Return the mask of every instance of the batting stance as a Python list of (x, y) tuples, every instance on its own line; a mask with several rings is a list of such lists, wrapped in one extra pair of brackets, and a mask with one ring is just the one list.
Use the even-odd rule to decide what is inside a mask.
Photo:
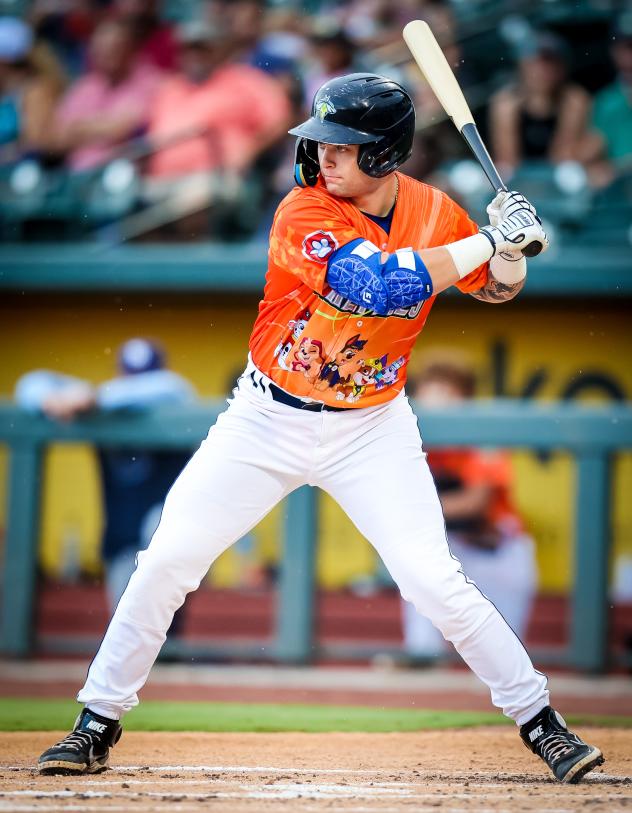
[(38, 768), (45, 773), (94, 773), (108, 766), (109, 749), (121, 736), (120, 718), (135, 705), (175, 613), (218, 556), (256, 524), (274, 505), (303, 483), (322, 488), (337, 501), (381, 556), (405, 599), (436, 626), (490, 690), (493, 703), (518, 724), (523, 742), (545, 761), (559, 780), (573, 783), (604, 760), (600, 751), (569, 732), (561, 716), (550, 707), (545, 676), (535, 670), (524, 647), (492, 603), (469, 581), (448, 549), (440, 503), (422, 448), (416, 418), (404, 393), (407, 362), (437, 295), (452, 285), (488, 303), (513, 298), (525, 284), (526, 262), (520, 250), (533, 241), (548, 242), (532, 206), (520, 193), (500, 193), (489, 206), (490, 224), (480, 229), (446, 194), (397, 172), (411, 152), (416, 122), (410, 95), (396, 82), (372, 74), (353, 74), (329, 81), (316, 93), (311, 118), (290, 132), (297, 136), (296, 186), (279, 205), (271, 231), (267, 280), (251, 338), (249, 361), (228, 406), (169, 492), (160, 524), (148, 549), (138, 555), (138, 565), (113, 617), (78, 698), (84, 705), (72, 733), (41, 755)]

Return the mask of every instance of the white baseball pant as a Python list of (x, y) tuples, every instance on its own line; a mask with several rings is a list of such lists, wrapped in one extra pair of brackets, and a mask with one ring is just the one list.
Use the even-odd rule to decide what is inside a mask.
[[(503, 540), (497, 549), (489, 550), (478, 548), (464, 540), (457, 532), (448, 536), (451, 551), (460, 561), (466, 574), (492, 602), (518, 636), (523, 639), (525, 635), (533, 600), (537, 587), (537, 573), (533, 540), (526, 534)], [(440, 632), (408, 602), (402, 601), (402, 616), (405, 651), (413, 656), (434, 658), (444, 654), (448, 647)]]
[(273, 401), (268, 388), (270, 381), (249, 363), (232, 400), (172, 487), (166, 499), (161, 521), (148, 549), (138, 555), (138, 565), (117, 608), (77, 699), (96, 712), (115, 719), (138, 704), (137, 692), (141, 689), (166, 637), (173, 616), (189, 592), (196, 590), (215, 558), (251, 529), (284, 496), (305, 483), (328, 491), (377, 550), (405, 599), (412, 602), (451, 642), (476, 675), (489, 687), (493, 703), (520, 726), (549, 703), (545, 676), (535, 670), (523, 646), (497, 610), (464, 575), (448, 548), (440, 502), (425, 458), (415, 416), (403, 394), (381, 406), (337, 412), (310, 412)]

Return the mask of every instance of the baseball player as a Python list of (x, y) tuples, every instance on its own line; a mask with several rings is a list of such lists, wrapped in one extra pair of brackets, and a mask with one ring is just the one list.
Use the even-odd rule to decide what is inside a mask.
[(584, 743), (549, 705), (546, 677), (534, 668), (522, 644), (494, 606), (465, 575), (448, 547), (439, 499), (423, 451), (416, 418), (404, 393), (407, 361), (437, 295), (451, 285), (488, 303), (513, 298), (524, 285), (527, 266), (520, 249), (535, 240), (548, 244), (533, 206), (517, 192), (499, 194), (489, 207), (490, 223), (481, 229), (445, 194), (396, 171), (411, 154), (415, 124), (413, 101), (400, 84), (373, 74), (352, 74), (328, 81), (315, 95), (311, 118), (289, 132), (297, 136), (295, 176), (297, 184), (277, 208), (270, 235), (269, 264), (263, 298), (251, 337), (249, 361), (230, 402), (168, 494), (159, 526), (130, 580), (77, 698), (84, 706), (71, 733), (40, 756), (39, 769), (45, 773), (94, 773), (108, 766), (109, 750), (121, 736), (120, 718), (135, 705), (175, 612), (218, 556), (257, 523), (274, 505), (303, 483), (322, 488), (337, 501), (379, 553), (404, 597), (436, 626), (490, 690), (492, 702), (517, 723), (524, 743), (547, 763), (558, 780), (573, 783), (604, 760), (599, 749)]

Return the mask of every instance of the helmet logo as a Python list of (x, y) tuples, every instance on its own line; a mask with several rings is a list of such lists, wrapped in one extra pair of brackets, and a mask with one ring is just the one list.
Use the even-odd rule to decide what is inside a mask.
[(324, 95), (319, 102), (316, 112), (317, 117), (323, 122), (327, 114), (332, 114), (337, 112), (336, 108), (328, 95)]

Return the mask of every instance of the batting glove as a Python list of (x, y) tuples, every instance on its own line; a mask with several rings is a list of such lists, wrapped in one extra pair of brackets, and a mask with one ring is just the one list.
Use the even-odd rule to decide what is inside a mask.
[[(499, 222), (503, 219), (501, 214), (503, 206), (511, 194), (518, 194), (507, 191), (499, 192), (486, 209), (491, 226), (498, 226)], [(511, 251), (501, 251), (497, 253), (508, 262), (517, 262), (523, 259), (522, 252), (518, 249)]]
[(487, 207), (486, 210), (489, 219), (489, 223), (493, 226), (496, 227), (502, 218), (501, 213), (501, 208), (509, 194), (509, 191), (500, 191)]
[(524, 195), (516, 191), (500, 191), (488, 206), (486, 210), (489, 217), (489, 221), (492, 226), (497, 226), (499, 222), (520, 209), (526, 209), (532, 213), (537, 219), (537, 214), (535, 208)]
[(480, 229), (480, 233), (485, 235), (492, 245), (493, 251), (492, 255), (509, 253), (512, 255), (520, 251), (532, 242), (536, 241), (542, 244), (542, 251), (546, 250), (549, 244), (548, 239), (537, 216), (528, 209), (519, 208), (509, 216), (501, 220), (495, 225), (490, 225)]

